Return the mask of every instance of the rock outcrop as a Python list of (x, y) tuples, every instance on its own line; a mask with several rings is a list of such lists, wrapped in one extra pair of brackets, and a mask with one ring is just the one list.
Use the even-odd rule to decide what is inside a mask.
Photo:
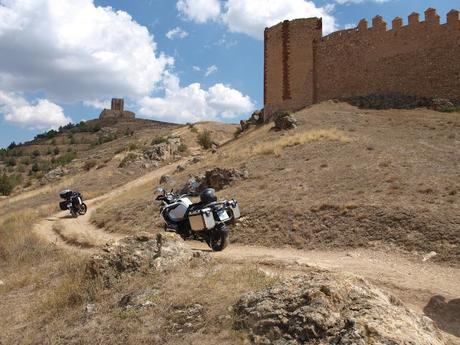
[(407, 309), (395, 298), (374, 287), (360, 278), (317, 271), (305, 275), (287, 279), (264, 291), (245, 295), (235, 304), (235, 328), (249, 331), (250, 339), (254, 344), (273, 344), (294, 345), (298, 344), (333, 345), (352, 345), (380, 344), (404, 345), (413, 344), (436, 345), (445, 344), (442, 336), (437, 328), (429, 318), (417, 314)]
[(134, 164), (141, 165), (146, 167), (151, 165), (158, 166), (158, 163), (162, 161), (166, 161), (174, 158), (178, 151), (181, 144), (181, 137), (175, 137), (173, 138), (169, 138), (164, 142), (155, 144), (141, 152), (136, 151), (128, 153), (126, 157), (123, 159), (119, 165), (120, 169)]
[(135, 113), (130, 111), (125, 111), (108, 109), (104, 109), (101, 113), (99, 117), (101, 121), (113, 119), (134, 119), (135, 117)]
[(273, 119), (274, 117), (274, 125), (275, 123), (274, 129), (278, 131), (285, 130), (293, 129), (297, 127), (297, 121), (289, 112), (285, 112), (281, 111), (274, 114)]
[(181, 190), (183, 194), (197, 195), (206, 188), (213, 188), (218, 191), (223, 189), (227, 186), (238, 180), (245, 179), (249, 178), (249, 172), (245, 169), (241, 169), (231, 168), (229, 169), (216, 167), (212, 169), (208, 170), (203, 174), (192, 176)]
[(242, 120), (240, 121), (241, 131), (243, 131), (247, 130), (252, 126), (254, 126), (259, 125), (264, 123), (263, 110), (255, 110), (248, 120)]
[(102, 254), (96, 254), (91, 257), (86, 268), (86, 273), (89, 278), (94, 279), (100, 279), (105, 287), (110, 287), (119, 279), (125, 275), (137, 272), (156, 271), (163, 271), (178, 266), (188, 264), (192, 259), (198, 255), (204, 256), (202, 253), (193, 253), (191, 249), (185, 245), (184, 241), (177, 234), (164, 232), (155, 236), (150, 234), (144, 233), (134, 236), (127, 237), (116, 243), (110, 243), (105, 246)]

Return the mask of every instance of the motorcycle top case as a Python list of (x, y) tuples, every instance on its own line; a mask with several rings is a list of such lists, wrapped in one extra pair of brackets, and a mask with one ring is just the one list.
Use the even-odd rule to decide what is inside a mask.
[(189, 212), (189, 220), (192, 231), (200, 231), (213, 229), (215, 226), (215, 222), (213, 214), (211, 208), (206, 208), (198, 210)]
[(64, 202), (60, 202), (59, 205), (61, 210), (63, 210), (63, 211), (68, 209), (67, 206), (67, 201), (62, 201)]
[(59, 194), (62, 199), (69, 199), (72, 195), (73, 192), (70, 190), (64, 190), (59, 193)]

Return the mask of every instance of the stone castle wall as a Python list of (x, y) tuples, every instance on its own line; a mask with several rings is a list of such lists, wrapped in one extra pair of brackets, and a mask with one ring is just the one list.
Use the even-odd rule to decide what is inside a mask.
[(425, 20), (420, 22), (418, 14), (414, 13), (410, 16), (408, 25), (404, 26), (401, 18), (394, 19), (390, 30), (380, 16), (373, 18), (372, 27), (368, 27), (367, 22), (362, 19), (357, 28), (335, 32), (322, 38), (321, 19), (314, 18), (286, 21), (265, 30), (264, 79), (264, 105), (265, 113), (268, 117), (276, 110), (296, 110), (323, 100), (373, 94), (384, 94), (395, 93), (460, 101), (460, 26), (459, 11), (449, 11), (446, 24), (440, 24), (440, 18), (432, 8), (425, 11)]

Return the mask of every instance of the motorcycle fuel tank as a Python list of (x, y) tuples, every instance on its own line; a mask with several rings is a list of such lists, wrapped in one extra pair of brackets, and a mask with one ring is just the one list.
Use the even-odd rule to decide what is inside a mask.
[(188, 198), (184, 198), (180, 199), (176, 202), (172, 204), (167, 207), (168, 209), (167, 211), (169, 216), (171, 220), (175, 221), (179, 221), (183, 220), (187, 211), (189, 207), (192, 203)]

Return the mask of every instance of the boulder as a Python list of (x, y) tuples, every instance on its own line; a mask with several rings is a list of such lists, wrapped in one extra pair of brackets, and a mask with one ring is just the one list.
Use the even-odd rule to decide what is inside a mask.
[(252, 126), (254, 126), (259, 125), (264, 123), (263, 112), (263, 110), (257, 110), (252, 113), (252, 114), (248, 120), (241, 120), (240, 122), (241, 130), (244, 131), (248, 129)]
[(278, 112), (274, 114), (274, 125), (275, 123), (274, 129), (279, 131), (293, 129), (297, 127), (297, 121), (290, 113), (281, 111), (283, 112)]
[(163, 271), (177, 266), (184, 265), (190, 262), (194, 256), (191, 249), (187, 247), (181, 237), (174, 233), (163, 232), (155, 236), (147, 233), (142, 233), (135, 236), (129, 236), (115, 243), (106, 244), (102, 254), (96, 254), (92, 255), (86, 267), (86, 273), (89, 278), (94, 279), (100, 279), (105, 287), (110, 287), (119, 279), (124, 275), (131, 274), (138, 272), (155, 271)]
[(221, 190), (235, 181), (249, 178), (249, 173), (246, 169), (226, 168), (219, 168), (217, 167), (212, 169), (208, 170), (203, 174), (192, 176), (181, 190), (181, 193), (194, 195), (198, 195), (200, 192), (206, 188), (214, 188), (216, 191)]
[(438, 329), (430, 319), (411, 311), (405, 307), (394, 297), (371, 285), (361, 278), (321, 271), (314, 271), (305, 275), (289, 278), (264, 291), (244, 295), (236, 304), (234, 308), (235, 315), (234, 328), (241, 330), (247, 330), (251, 341), (256, 344), (284, 344), (347, 345), (386, 344), (399, 345), (413, 344), (436, 345), (446, 344)]
[(69, 173), (69, 171), (67, 168), (60, 166), (52, 170), (45, 174), (43, 178), (47, 181), (50, 182), (57, 180), (61, 178)]

